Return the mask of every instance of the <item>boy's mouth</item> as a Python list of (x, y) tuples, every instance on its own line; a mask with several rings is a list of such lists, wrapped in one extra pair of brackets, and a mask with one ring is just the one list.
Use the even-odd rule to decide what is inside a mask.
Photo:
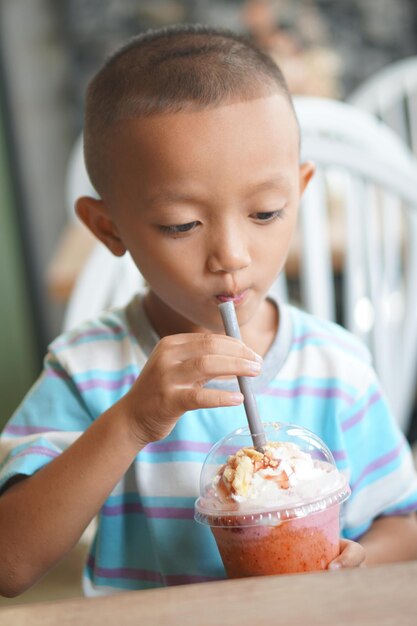
[(231, 301), (236, 305), (240, 304), (244, 299), (247, 293), (247, 289), (243, 291), (235, 293), (226, 293), (218, 294), (215, 296), (218, 302), (226, 302)]

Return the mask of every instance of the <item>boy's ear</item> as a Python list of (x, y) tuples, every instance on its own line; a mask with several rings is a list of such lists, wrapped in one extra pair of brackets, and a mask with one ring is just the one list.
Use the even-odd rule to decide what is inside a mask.
[(300, 175), (299, 179), (300, 181), (300, 196), (303, 194), (309, 182), (313, 176), (316, 170), (315, 164), (311, 160), (301, 164), (300, 167)]
[(92, 233), (116, 256), (122, 256), (126, 253), (126, 248), (120, 237), (116, 226), (110, 216), (107, 208), (102, 200), (93, 198), (88, 196), (82, 196), (76, 201), (75, 208), (77, 215)]

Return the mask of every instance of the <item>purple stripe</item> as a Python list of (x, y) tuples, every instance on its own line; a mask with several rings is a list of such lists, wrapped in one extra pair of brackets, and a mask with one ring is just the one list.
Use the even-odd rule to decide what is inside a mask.
[[(178, 440), (176, 441), (167, 441), (155, 442), (147, 445), (141, 452), (153, 453), (178, 452), (195, 452), (207, 454), (210, 451), (214, 444), (210, 442), (202, 442), (187, 440)], [(235, 453), (240, 448), (237, 446), (224, 446), (220, 449), (219, 447), (219, 454), (230, 455)]]
[(119, 505), (104, 505), (101, 510), (101, 514), (108, 516), (114, 516), (127, 514), (132, 513), (140, 513), (140, 514), (144, 513), (143, 506), (139, 503), (123, 503)]
[(131, 580), (140, 580), (148, 582), (166, 583), (168, 586), (173, 585), (202, 582), (209, 582), (217, 579), (217, 578), (198, 575), (169, 575), (163, 576), (160, 572), (136, 568), (126, 568), (128, 567), (116, 568), (100, 567), (96, 565), (94, 557), (91, 554), (88, 559), (88, 565), (93, 571), (96, 576), (104, 578), (119, 578)]
[(68, 380), (71, 378), (65, 370), (60, 370), (56, 369), (48, 368), (45, 372), (46, 377), (51, 378), (56, 378)]
[(309, 332), (299, 336), (293, 339), (293, 344), (299, 344), (307, 341), (311, 339), (322, 339), (328, 341), (332, 344), (337, 344), (345, 349), (350, 352), (358, 356), (363, 358), (363, 353), (355, 348), (352, 344), (341, 339), (337, 338), (333, 335), (328, 335), (324, 333), (313, 333)]
[(88, 559), (88, 566), (94, 571), (94, 575), (105, 578), (120, 578), (132, 580), (141, 580), (149, 582), (154, 582), (163, 583), (163, 576), (158, 572), (149, 570), (134, 568), (113, 568), (101, 567), (96, 564), (95, 559), (91, 554)]
[(390, 463), (400, 455), (401, 451), (404, 446), (404, 441), (401, 441), (399, 445), (395, 448), (389, 452), (374, 460), (373, 462), (366, 466), (357, 479), (355, 483), (350, 486), (353, 492), (357, 487), (364, 479), (368, 475), (376, 470), (381, 468), (386, 465)]
[(334, 450), (336, 451), (331, 451), (335, 461), (339, 461), (346, 460), (347, 456), (345, 451), (343, 450)]
[[(187, 451), (194, 452), (208, 453), (213, 445), (212, 443), (191, 441), (189, 440), (179, 440), (177, 441), (166, 441), (149, 444), (141, 451), (143, 452), (155, 453), (176, 452), (183, 452)], [(236, 453), (240, 446), (224, 446), (219, 450), (219, 454), (227, 455)], [(346, 460), (346, 452), (343, 450), (331, 451), (336, 461)]]
[(399, 515), (406, 514), (411, 512), (415, 512), (417, 509), (417, 500), (412, 503), (404, 507), (395, 509), (391, 509), (389, 513), (382, 513), (382, 516), (387, 517), (394, 515)]
[(101, 512), (107, 516), (114, 516), (132, 513), (143, 513), (151, 518), (166, 519), (193, 519), (193, 508), (177, 507), (144, 507), (139, 503), (123, 503), (119, 505), (107, 505), (103, 506)]
[(139, 503), (123, 503), (119, 505), (107, 505), (103, 506), (101, 511), (103, 515), (110, 516), (116, 516), (131, 513), (144, 514), (148, 517), (158, 519), (194, 519), (194, 513), (193, 508), (179, 507), (144, 507)]
[(220, 579), (216, 577), (211, 577), (199, 575), (166, 575), (165, 580), (168, 586), (172, 586), (184, 584), (200, 583), (205, 582), (211, 582)]
[(353, 397), (349, 394), (342, 390), (337, 388), (317, 388), (305, 385), (301, 385), (293, 389), (286, 389), (270, 388), (266, 389), (261, 393), (264, 395), (292, 398), (302, 395), (308, 395), (327, 399), (332, 398), (341, 398), (349, 402), (353, 402)]
[(381, 399), (381, 395), (379, 391), (375, 391), (368, 399), (364, 407), (348, 419), (344, 421), (341, 427), (343, 432), (345, 432), (362, 420), (369, 408), (374, 404)]
[(73, 338), (63, 341), (51, 344), (52, 349), (58, 349), (72, 345), (76, 344), (80, 339), (92, 337), (106, 333), (118, 334), (122, 333), (126, 334), (125, 330), (122, 326), (117, 325), (101, 328), (95, 328), (78, 334)]
[[(115, 390), (127, 385), (131, 386), (136, 379), (136, 375), (130, 374), (114, 381), (99, 378), (87, 380), (76, 384), (77, 389), (81, 392), (87, 391), (93, 389)], [(45, 375), (49, 378), (56, 378), (70, 380), (70, 376), (63, 370), (47, 369)]]
[(194, 512), (193, 508), (177, 507), (144, 507), (144, 511), (147, 516), (151, 518), (166, 519), (194, 519)]
[(21, 457), (36, 454), (52, 458), (56, 458), (60, 453), (45, 447), (39, 446), (34, 446), (20, 452), (15, 455), (10, 459), (11, 461)]
[(82, 392), (89, 390), (98, 388), (108, 390), (115, 390), (127, 385), (131, 386), (136, 379), (135, 375), (130, 374), (123, 377), (117, 380), (113, 381), (102, 379), (92, 379), (85, 381), (81, 383), (76, 383), (77, 389)]
[(173, 452), (182, 452), (186, 451), (207, 453), (212, 448), (213, 444), (211, 443), (202, 442), (187, 440), (178, 440), (176, 441), (162, 441), (149, 444), (144, 448), (142, 452), (156, 453)]
[(23, 435), (29, 435), (50, 432), (52, 431), (57, 432), (55, 431), (63, 432), (62, 430), (55, 427), (48, 427), (34, 426), (22, 425), (8, 424), (4, 430), (4, 434)]

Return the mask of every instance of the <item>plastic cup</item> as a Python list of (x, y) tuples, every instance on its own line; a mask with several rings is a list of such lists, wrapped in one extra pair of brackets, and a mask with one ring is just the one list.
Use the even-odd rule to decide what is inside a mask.
[(345, 476), (337, 470), (332, 454), (322, 440), (308, 430), (292, 424), (270, 423), (264, 426), (268, 442), (295, 443), (301, 450), (311, 456), (315, 467), (322, 469), (321, 474), (312, 480), (302, 481), (265, 501), (265, 495), (238, 502), (220, 496), (217, 488), (219, 471), (226, 462), (229, 455), (234, 454), (242, 447), (252, 447), (252, 439), (248, 428), (238, 429), (217, 443), (210, 452), (203, 466), (200, 482), (200, 495), (195, 504), (195, 521), (211, 526), (228, 578), (316, 571), (326, 569), (328, 565), (339, 553), (339, 520), (340, 504), (350, 496), (350, 489)]

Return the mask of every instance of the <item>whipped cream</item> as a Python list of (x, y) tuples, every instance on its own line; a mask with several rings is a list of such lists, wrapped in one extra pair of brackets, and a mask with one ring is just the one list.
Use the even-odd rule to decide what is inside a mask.
[(272, 442), (265, 445), (263, 454), (252, 447), (241, 448), (236, 454), (229, 457), (226, 464), (221, 467), (212, 484), (210, 500), (215, 499), (222, 509), (226, 504), (234, 508), (250, 509), (261, 507), (265, 508), (291, 506), (329, 494), (340, 487), (344, 480), (338, 470), (332, 464), (315, 459), (309, 454), (301, 450), (296, 444), (287, 442)]

